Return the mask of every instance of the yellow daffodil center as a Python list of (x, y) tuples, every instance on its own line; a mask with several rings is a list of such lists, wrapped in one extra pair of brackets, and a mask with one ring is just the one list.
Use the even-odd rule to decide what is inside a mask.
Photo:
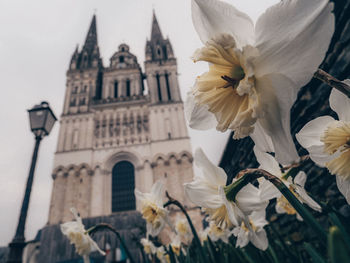
[(148, 245), (144, 245), (144, 250), (146, 254), (151, 254), (151, 249), (150, 245), (146, 244)]
[(141, 213), (142, 213), (143, 217), (147, 222), (151, 223), (154, 228), (157, 228), (161, 226), (160, 218), (162, 218), (165, 216), (165, 212), (159, 207), (154, 203), (150, 202), (148, 202), (143, 205)]
[[(293, 206), (292, 206), (286, 198), (282, 195), (281, 197), (277, 198), (277, 205), (283, 209), (287, 214), (292, 215), (296, 214), (297, 213)], [(298, 199), (299, 195), (295, 190), (293, 186), (294, 185), (289, 185), (289, 189)]]
[(178, 221), (176, 225), (176, 229), (179, 234), (184, 235), (188, 233), (189, 229), (186, 223), (182, 221)]
[(71, 243), (75, 245), (76, 250), (79, 255), (83, 255), (89, 253), (90, 253), (91, 248), (90, 244), (87, 239), (88, 236), (83, 233), (79, 232), (71, 232), (67, 235)]
[(216, 209), (206, 208), (202, 208), (203, 211), (209, 215), (211, 220), (215, 222), (216, 225), (221, 227), (224, 228), (229, 228), (233, 227), (233, 225), (230, 220), (228, 216), (228, 213), (226, 208), (225, 205), (222, 205), (222, 206)]
[(339, 156), (325, 164), (329, 170), (332, 174), (336, 174), (343, 177), (347, 179), (350, 178), (350, 122), (336, 121), (330, 124), (326, 129), (321, 139), (324, 144), (324, 152), (331, 155), (339, 152)]
[(209, 111), (215, 114), (218, 121), (217, 129), (223, 131), (230, 129), (235, 131), (234, 138), (243, 138), (253, 132), (253, 127), (257, 119), (257, 115), (258, 101), (255, 86), (255, 80), (250, 60), (257, 55), (257, 50), (251, 46), (247, 46), (242, 50), (237, 49), (233, 37), (229, 35), (220, 35), (220, 36), (207, 42), (206, 46), (196, 51), (194, 55), (194, 61), (205, 61), (210, 63), (209, 71), (198, 77), (193, 93), (198, 104), (203, 105), (207, 105)]
[(294, 208), (284, 196), (282, 196), (277, 199), (277, 205), (282, 208), (283, 208), (283, 209), (287, 214), (292, 215), (296, 214), (296, 210)]
[(165, 262), (170, 263), (170, 259), (169, 255), (164, 252), (165, 251), (158, 250), (156, 256), (157, 254), (157, 257), (161, 262), (164, 258), (165, 260)]
[[(251, 219), (249, 219), (249, 223), (251, 227), (254, 232), (258, 229), (257, 228)], [(241, 226), (241, 227), (245, 232), (249, 232), (249, 228), (245, 225), (244, 221), (242, 221)]]
[(175, 255), (176, 254), (178, 257), (180, 254), (180, 246), (175, 245), (171, 245), (171, 247)]
[(220, 227), (215, 224), (212, 224), (210, 225), (209, 234), (212, 235), (219, 237), (223, 235), (225, 231), (224, 230), (224, 229)]

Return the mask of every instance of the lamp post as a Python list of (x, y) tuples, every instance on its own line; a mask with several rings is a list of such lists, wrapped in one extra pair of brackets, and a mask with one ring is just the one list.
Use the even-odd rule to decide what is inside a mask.
[(31, 129), (35, 136), (35, 145), (28, 177), (24, 196), (21, 209), (18, 223), (16, 233), (12, 241), (9, 245), (10, 250), (9, 257), (7, 263), (22, 263), (22, 257), (23, 249), (26, 245), (24, 236), (25, 226), (28, 209), (32, 185), (34, 177), (34, 173), (40, 142), (43, 137), (49, 135), (50, 132), (54, 124), (57, 119), (52, 111), (49, 106), (48, 102), (42, 102), (38, 105), (35, 105), (32, 109), (28, 110), (29, 114), (30, 123)]

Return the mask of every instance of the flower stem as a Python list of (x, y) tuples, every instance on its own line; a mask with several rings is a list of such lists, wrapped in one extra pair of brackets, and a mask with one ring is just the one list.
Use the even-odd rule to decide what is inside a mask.
[(164, 204), (163, 206), (166, 207), (170, 205), (174, 205), (176, 206), (182, 211), (186, 218), (188, 222), (194, 237), (194, 240), (197, 245), (199, 248), (201, 257), (204, 263), (206, 258), (200, 241), (200, 240), (192, 222), (192, 221), (188, 214), (186, 210), (179, 201), (176, 200), (171, 197), (170, 196), (168, 192), (166, 190), (166, 195), (169, 200), (169, 201)]
[(312, 229), (320, 236), (325, 245), (327, 241), (327, 236), (326, 232), (322, 226), (318, 222), (314, 217), (303, 205), (281, 180), (277, 177), (262, 169), (247, 169), (240, 172), (239, 175), (242, 175), (236, 182), (230, 185), (225, 188), (225, 192), (228, 200), (235, 201), (236, 194), (246, 185), (251, 182), (260, 177), (264, 177), (265, 179), (270, 181), (284, 196), (299, 214)]
[(350, 98), (350, 86), (346, 84), (346, 83), (335, 78), (326, 72), (320, 69), (318, 69), (314, 74), (314, 78), (316, 78), (327, 84), (333, 88), (334, 88), (340, 91), (346, 95)]
[(115, 234), (119, 240), (125, 251), (131, 263), (136, 263), (133, 258), (124, 241), (119, 232), (110, 225), (105, 223), (100, 223), (88, 229), (86, 232), (91, 235), (96, 232), (100, 230), (104, 230), (105, 229), (109, 230)]

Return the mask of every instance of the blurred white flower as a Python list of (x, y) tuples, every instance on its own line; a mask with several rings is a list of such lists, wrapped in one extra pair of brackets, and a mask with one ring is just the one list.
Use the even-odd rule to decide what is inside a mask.
[(156, 181), (153, 186), (150, 193), (141, 193), (139, 190), (135, 189), (135, 195), (137, 199), (141, 202), (141, 211), (142, 215), (146, 222), (147, 233), (153, 236), (157, 236), (165, 226), (165, 223), (168, 223), (171, 227), (168, 217), (168, 212), (163, 206), (163, 190), (164, 184), (160, 181)]
[(219, 226), (218, 227), (214, 221), (210, 221), (209, 224), (209, 225), (205, 230), (206, 235), (210, 237), (211, 240), (215, 242), (219, 240), (221, 240), (226, 243), (229, 243), (229, 238), (231, 235), (232, 234), (230, 230), (226, 228), (223, 228)]
[[(330, 116), (325, 116), (319, 117), (307, 123), (296, 135), (298, 142), (309, 151), (310, 157), (316, 164), (322, 167), (327, 167), (330, 172), (331, 173), (336, 175), (337, 184), (340, 191), (345, 197), (348, 203), (350, 204), (350, 99), (343, 93), (335, 89), (332, 89), (329, 100), (330, 107), (336, 112), (339, 118), (339, 121)], [(349, 85), (350, 85), (350, 79), (343, 81)]]
[(198, 235), (200, 240), (202, 244), (206, 241), (207, 241), (208, 237), (208, 228), (209, 230), (208, 226), (206, 229), (198, 231)]
[(181, 243), (181, 239), (179, 235), (174, 235), (172, 238), (172, 240), (170, 244), (169, 245), (169, 249), (172, 249), (173, 253), (177, 256), (180, 256), (181, 251), (185, 256), (186, 253), (184, 249), (182, 248)]
[(161, 263), (169, 263), (171, 262), (170, 259), (169, 255), (168, 255), (163, 246), (159, 247), (158, 247), (156, 251), (156, 255), (158, 259)]
[(150, 241), (150, 240), (146, 238), (142, 238), (140, 241), (143, 246), (143, 248), (146, 254), (148, 255), (152, 255), (156, 253), (156, 248), (152, 241)]
[[(332, 13), (333, 5), (326, 0), (309, 0), (281, 1), (268, 9), (260, 16), (255, 25), (249, 17), (228, 3), (216, 0), (192, 0), (192, 17), (195, 28), (201, 40), (205, 46), (197, 50), (193, 57), (194, 61), (205, 61), (209, 63), (209, 71), (198, 77), (192, 91), (187, 98), (185, 112), (191, 128), (206, 129), (214, 127), (221, 131), (229, 129), (234, 130), (234, 138), (242, 138), (251, 134), (254, 141), (261, 149), (272, 152), (276, 152), (276, 157), (281, 164), (289, 164), (297, 160), (298, 156), (290, 132), (290, 110), (296, 98), (299, 89), (310, 81), (324, 57), (334, 31), (334, 17)], [(259, 130), (259, 134), (253, 133), (254, 129)]]
[(250, 242), (256, 247), (262, 250), (266, 250), (268, 246), (268, 241), (266, 232), (263, 227), (269, 223), (265, 220), (266, 213), (265, 209), (258, 211), (254, 211), (246, 220), (242, 221), (241, 225), (234, 228), (233, 233), (237, 238), (236, 243), (236, 247), (243, 248)]
[[(283, 175), (280, 168), (278, 163), (275, 158), (271, 155), (267, 153), (260, 151), (255, 145), (254, 152), (257, 160), (260, 165), (259, 168), (264, 170), (281, 179), (291, 192), (297, 197), (299, 201), (306, 204), (311, 208), (317, 211), (321, 212), (321, 208), (307, 193), (304, 187), (307, 177), (305, 173), (301, 171), (295, 177), (293, 181), (291, 177), (286, 179)], [(272, 183), (267, 180), (263, 178), (259, 178), (259, 188), (261, 191), (261, 196), (262, 200), (269, 200), (273, 198), (277, 198), (276, 207), (276, 211), (279, 213), (286, 213), (292, 215), (296, 214), (298, 219), (302, 221), (302, 219), (291, 204), (288, 201)]]
[(67, 236), (71, 244), (74, 244), (77, 254), (83, 257), (85, 263), (90, 262), (89, 257), (91, 252), (97, 251), (103, 255), (106, 253), (100, 249), (96, 243), (89, 235), (86, 231), (81, 219), (76, 209), (71, 207), (71, 211), (74, 216), (76, 221), (67, 222), (60, 225), (61, 230), (63, 234)]
[(216, 225), (222, 228), (227, 228), (229, 229), (240, 224), (241, 221), (245, 214), (249, 214), (255, 210), (258, 210), (266, 208), (268, 202), (262, 202), (260, 196), (260, 190), (251, 184), (249, 184), (244, 187), (237, 193), (235, 202), (227, 200), (224, 188), (226, 186), (227, 176), (223, 169), (212, 164), (201, 149), (197, 149), (195, 152), (194, 159), (195, 163), (202, 171), (202, 173), (196, 174), (193, 182), (185, 184), (185, 192), (189, 199), (195, 204), (201, 207), (204, 212), (208, 214), (211, 220), (215, 221)]
[(188, 244), (190, 244), (193, 238), (193, 235), (190, 227), (188, 223), (187, 219), (179, 216), (176, 217), (175, 229), (176, 231), (183, 243)]

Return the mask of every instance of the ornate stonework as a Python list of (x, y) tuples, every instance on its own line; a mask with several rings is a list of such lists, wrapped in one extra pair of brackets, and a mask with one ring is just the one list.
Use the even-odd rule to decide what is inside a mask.
[[(143, 72), (135, 56), (131, 53), (128, 45), (122, 43), (110, 59), (110, 66), (104, 67), (101, 59), (97, 40), (96, 17), (93, 17), (85, 42), (81, 50), (77, 48), (73, 54), (67, 74), (66, 90), (63, 113), (61, 117), (59, 135), (52, 177), (54, 181), (49, 216), (49, 224), (55, 224), (71, 220), (72, 216), (69, 209), (75, 206), (83, 218), (87, 218), (110, 215), (115, 212), (112, 208), (112, 199), (117, 197), (130, 202), (134, 201), (121, 193), (128, 187), (136, 188), (147, 193), (156, 180), (163, 180), (169, 193), (188, 205), (182, 186), (184, 182), (191, 181), (193, 176), (191, 147), (184, 117), (183, 103), (181, 99), (177, 76), (177, 64), (170, 41), (163, 38), (157, 20), (154, 14), (150, 41), (146, 42), (146, 59)], [(113, 173), (119, 173), (116, 164), (126, 162), (131, 164), (130, 176), (134, 176), (134, 179), (114, 179)], [(114, 189), (121, 189), (117, 196), (113, 193)]]

